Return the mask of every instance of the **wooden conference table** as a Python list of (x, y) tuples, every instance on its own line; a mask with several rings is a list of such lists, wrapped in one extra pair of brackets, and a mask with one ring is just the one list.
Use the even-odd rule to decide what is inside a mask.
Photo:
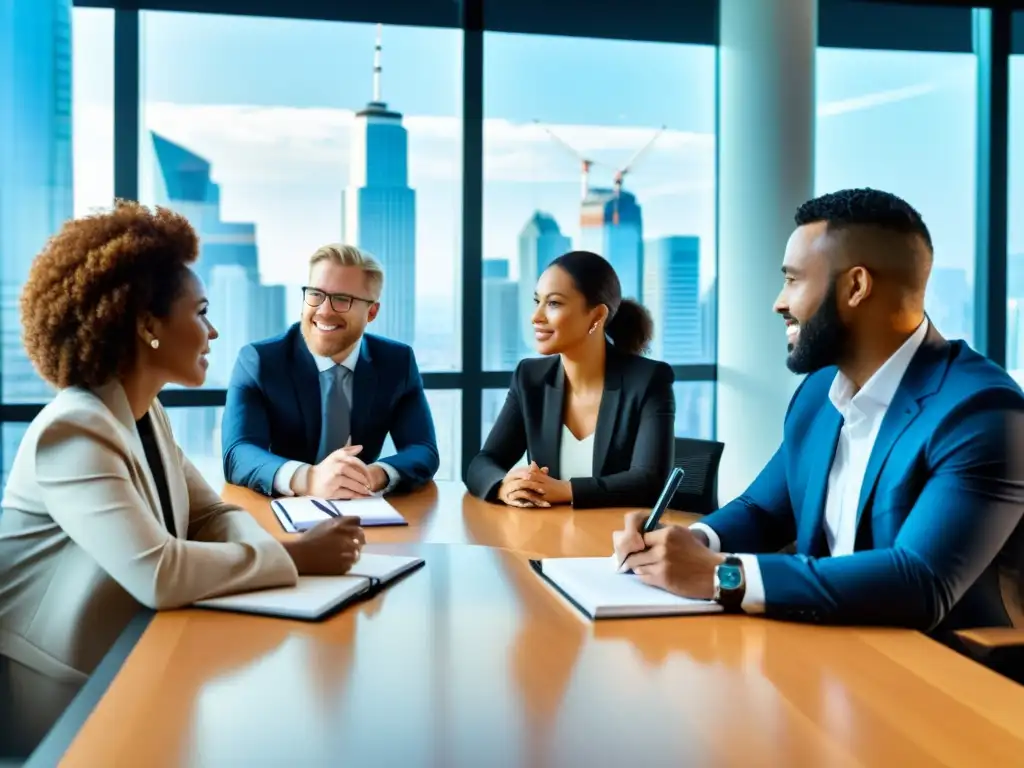
[[(411, 522), (407, 528), (368, 529), (369, 550), (422, 554), (428, 565), (369, 601), (316, 624), (195, 610), (168, 612), (134, 624), (94, 677), (106, 691), (75, 702), (79, 721), (60, 749), (62, 766), (682, 766), (1024, 765), (1024, 689), (913, 631), (804, 626), (746, 617), (712, 616), (590, 622), (556, 595), (527, 567), (528, 556), (605, 556), (623, 511), (520, 510), (488, 505), (467, 496), (460, 484), (438, 484), (393, 502)], [(230, 486), (224, 496), (250, 510), (268, 530), (283, 536), (264, 498)]]

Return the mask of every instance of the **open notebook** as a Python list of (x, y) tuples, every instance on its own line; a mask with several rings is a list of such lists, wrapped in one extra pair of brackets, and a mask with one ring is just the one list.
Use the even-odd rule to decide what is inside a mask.
[(407, 525), (405, 518), (387, 501), (381, 497), (373, 497), (340, 501), (307, 496), (275, 498), (271, 502), (271, 507), (285, 531), (292, 533), (306, 530), (323, 521), (335, 516), (359, 516), (362, 527), (401, 525)]
[(671, 615), (713, 613), (722, 611), (722, 606), (716, 602), (679, 597), (657, 588), (646, 585), (635, 575), (617, 573), (613, 559), (606, 557), (585, 558), (555, 558), (530, 561), (532, 567), (574, 605), (592, 619), (645, 617)]
[(350, 572), (343, 576), (302, 576), (295, 587), (272, 588), (206, 599), (193, 604), (197, 607), (312, 621), (318, 620), (355, 601), (370, 597), (399, 577), (424, 564), (421, 558), (364, 553)]

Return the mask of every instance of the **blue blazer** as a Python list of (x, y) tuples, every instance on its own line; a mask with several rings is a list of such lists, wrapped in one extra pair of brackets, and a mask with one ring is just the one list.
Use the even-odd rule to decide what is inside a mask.
[[(273, 495), (273, 475), (288, 459), (314, 464), (319, 443), (322, 417), (319, 372), (297, 323), (281, 335), (241, 348), (229, 385), (222, 423), (222, 445), (225, 480), (233, 484), (245, 486), (265, 495)], [(409, 346), (377, 336), (365, 334), (353, 378), (353, 400), (351, 414), (352, 443), (364, 446), (360, 458), (367, 464), (378, 460), (385, 439), (390, 431), (397, 454), (381, 459), (398, 471), (401, 480), (395, 490), (409, 490), (430, 480), (439, 468), (439, 458), (433, 422), (414, 354)]]
[(859, 502), (855, 552), (848, 556), (829, 558), (823, 525), (827, 481), (843, 419), (827, 396), (837, 368), (831, 367), (808, 376), (794, 395), (785, 418), (783, 443), (744, 495), (702, 520), (720, 536), (722, 552), (774, 553), (796, 540), (796, 554), (761, 554), (758, 558), (765, 589), (766, 615), (780, 618), (825, 622), (898, 625), (925, 630), (1011, 625), (999, 588), (999, 566), (1017, 556), (1024, 541), (1020, 523), (1024, 509), (1024, 394), (1007, 373), (960, 341), (947, 342), (932, 327), (911, 363), (884, 418), (867, 467)]

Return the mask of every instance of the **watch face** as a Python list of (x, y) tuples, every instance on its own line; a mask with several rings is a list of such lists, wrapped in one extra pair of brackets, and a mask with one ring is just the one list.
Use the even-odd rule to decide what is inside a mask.
[(739, 588), (742, 583), (742, 576), (740, 568), (730, 565), (721, 565), (718, 570), (719, 583), (722, 590), (734, 590)]

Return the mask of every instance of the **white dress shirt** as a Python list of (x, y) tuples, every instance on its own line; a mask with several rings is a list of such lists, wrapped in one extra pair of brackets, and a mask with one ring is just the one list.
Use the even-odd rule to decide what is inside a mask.
[[(854, 553), (858, 505), (867, 465), (885, 414), (914, 356), (923, 342), (928, 330), (929, 320), (925, 319), (911, 336), (872, 376), (860, 390), (841, 371), (835, 376), (829, 392), (830, 401), (843, 417), (843, 421), (829, 474), (825, 504), (824, 529), (831, 556), (844, 556)], [(746, 586), (742, 607), (746, 613), (763, 613), (765, 600), (764, 587), (756, 555), (736, 554), (743, 564)], [(692, 528), (706, 533), (711, 550), (720, 551), (720, 539), (713, 529), (703, 523), (695, 523)]]
[(576, 477), (593, 477), (594, 432), (582, 439), (577, 439), (568, 426), (563, 425), (559, 453), (559, 480), (569, 480)]
[[(281, 495), (288, 496), (293, 496), (294, 492), (291, 488), (291, 482), (296, 472), (304, 466), (310, 466), (298, 461), (288, 461), (276, 471), (273, 481), (274, 490)], [(391, 491), (399, 481), (400, 477), (397, 471), (387, 463), (381, 462), (375, 462), (372, 466), (380, 466), (389, 478), (385, 487), (377, 493), (383, 494)], [(360, 341), (346, 358), (337, 364), (343, 366), (354, 374), (358, 362), (360, 350), (364, 342)], [(355, 409), (356, 405), (353, 401), (353, 375), (344, 376), (342, 388), (351, 411)], [(318, 370), (320, 373), (332, 369), (336, 364), (333, 359), (312, 354)]]

